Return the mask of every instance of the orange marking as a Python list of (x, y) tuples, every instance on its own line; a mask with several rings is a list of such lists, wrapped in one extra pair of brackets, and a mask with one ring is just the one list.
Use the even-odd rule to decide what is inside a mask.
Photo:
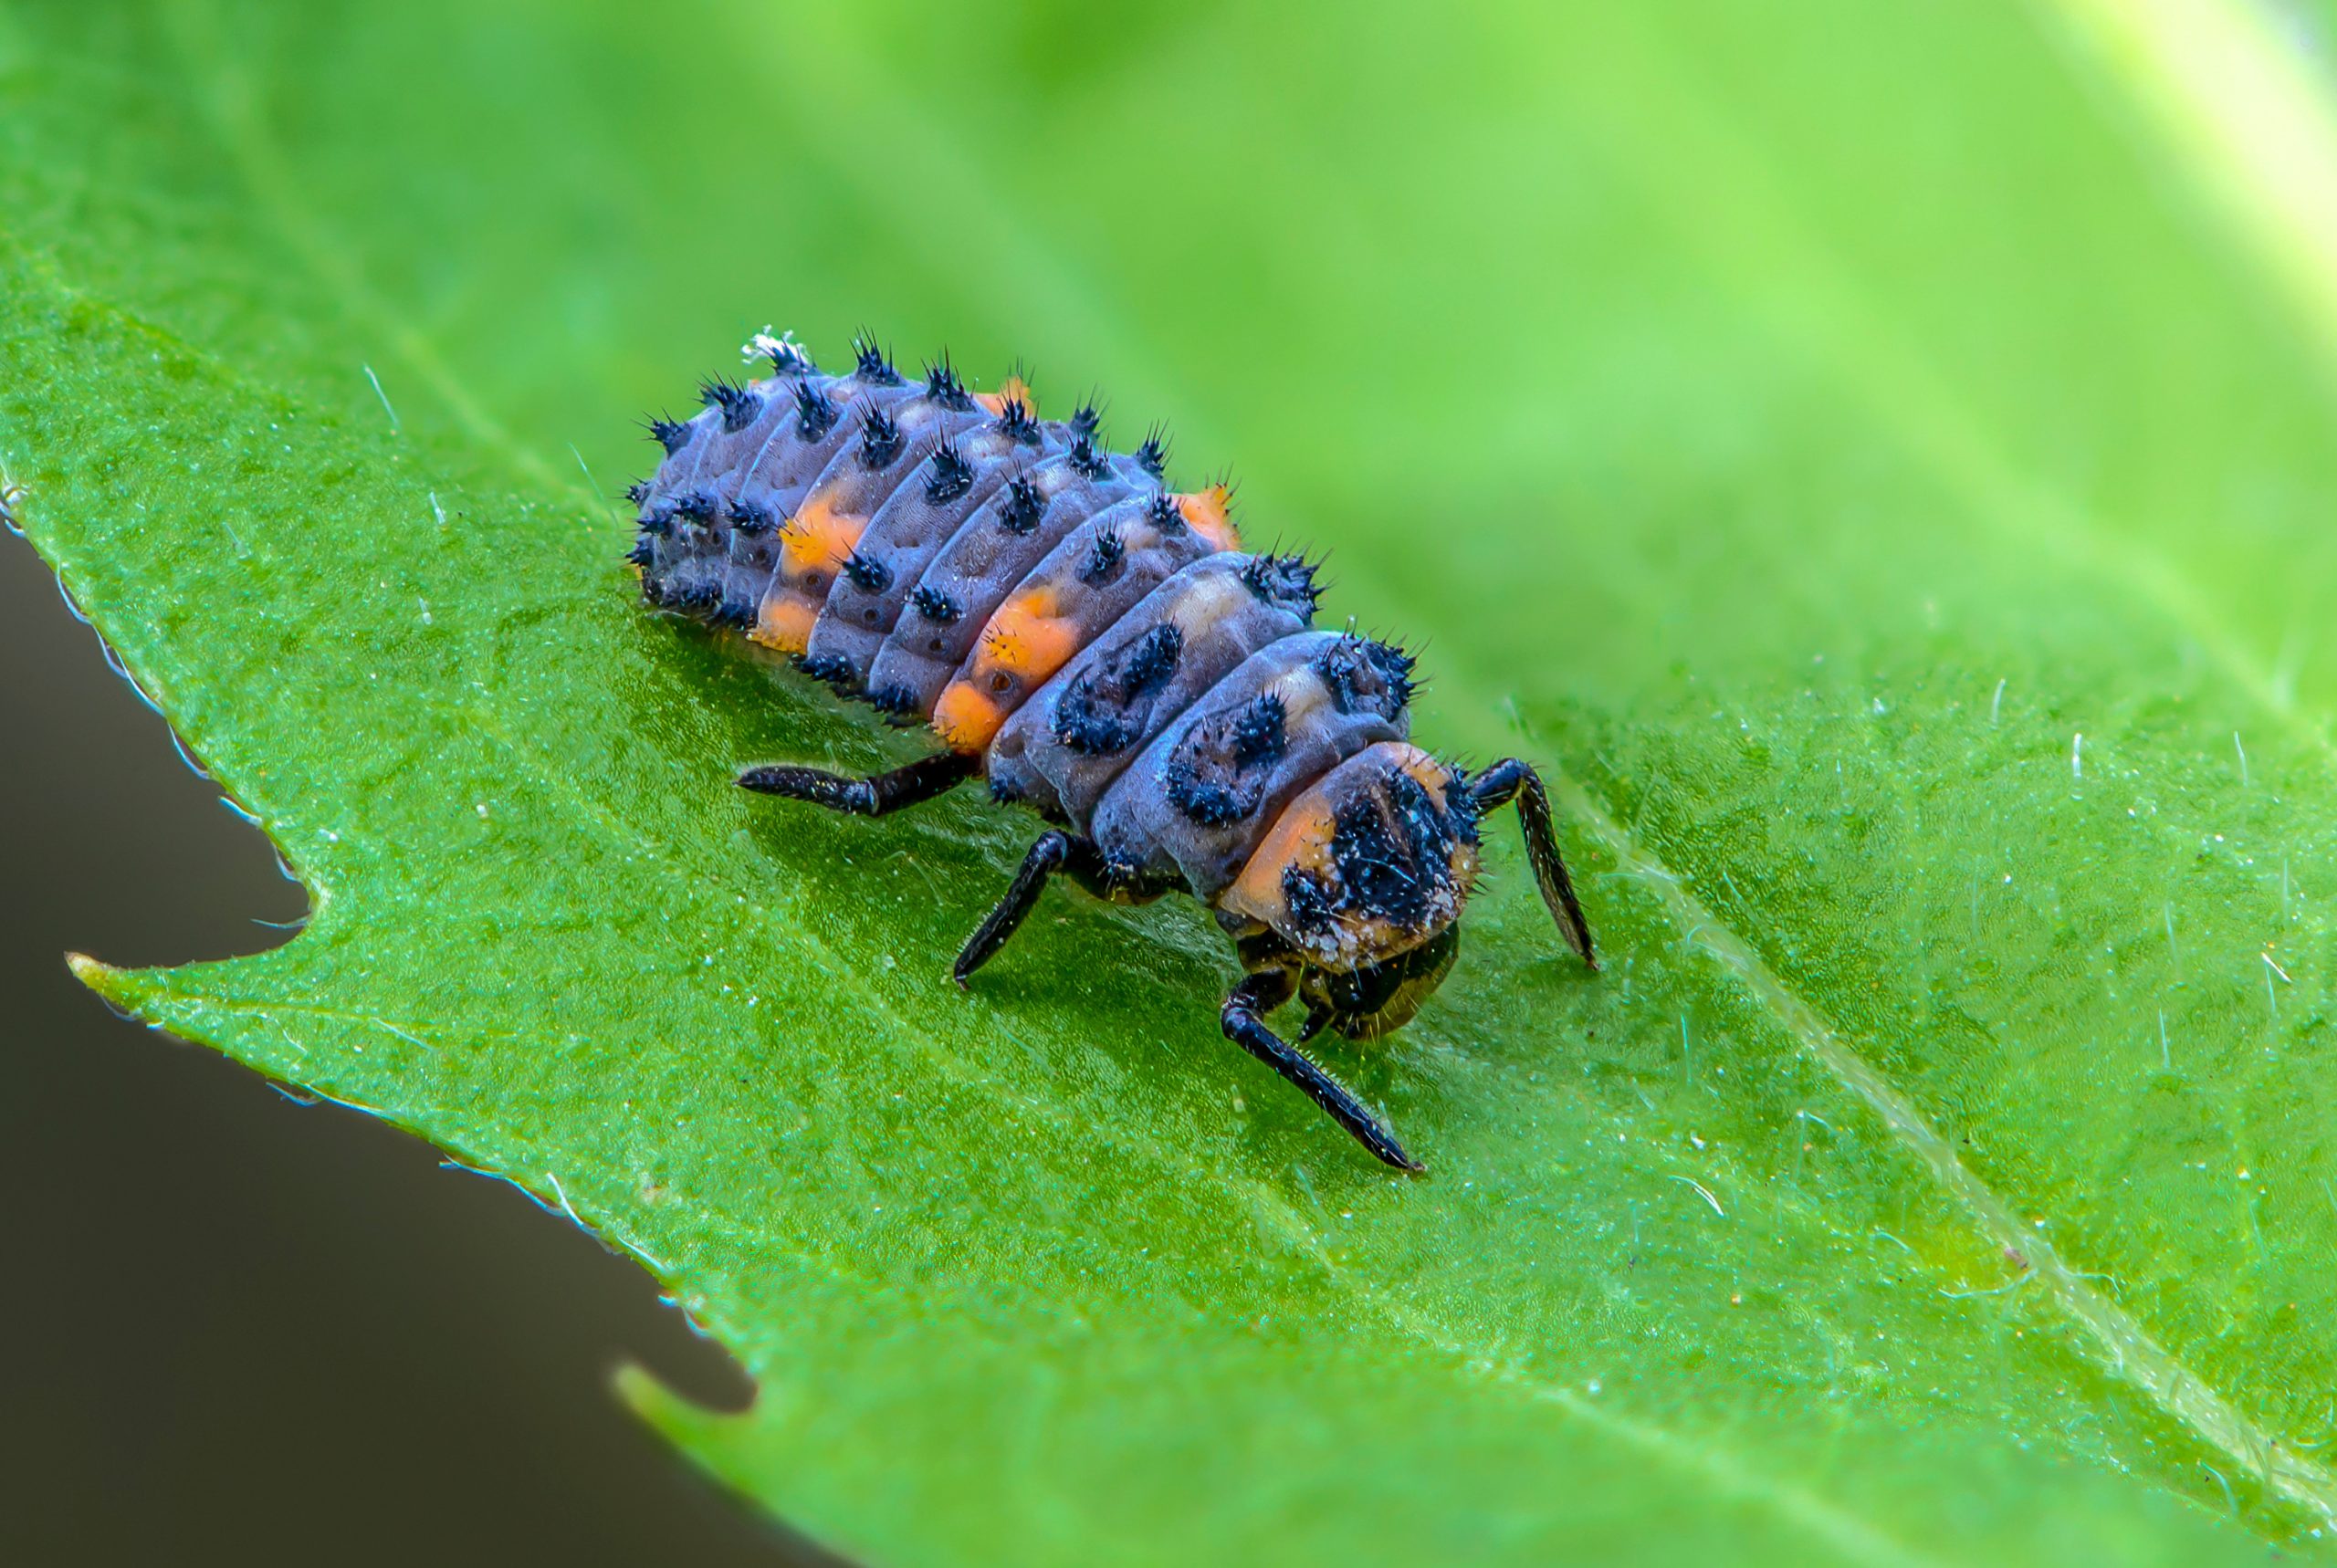
[(1405, 743), (1379, 743), (1383, 745), (1394, 744), (1402, 755), (1391, 758), (1425, 789), (1441, 810), (1447, 807), (1447, 793), (1452, 776), (1447, 767), (1430, 754)]
[(932, 722), (935, 731), (954, 748), (973, 751), (985, 747), (1025, 695), (1050, 677), (1076, 653), (1081, 643), (1077, 622), (1056, 615), (1058, 602), (1053, 587), (1039, 585), (1018, 591), (994, 612), (983, 628), (965, 675), (950, 683), (937, 704)]
[(1175, 497), (1179, 509), (1189, 525), (1216, 550), (1239, 549), (1241, 541), (1231, 519), (1231, 487), (1220, 483), (1201, 492), (1180, 494)]
[(1336, 825), (1326, 792), (1318, 786), (1301, 794), (1283, 810), (1233, 882), (1219, 897), (1219, 905), (1273, 927), (1282, 924), (1288, 915), (1282, 889), (1284, 872), (1293, 865), (1319, 871), (1326, 862)]
[(769, 594), (759, 608), (757, 624), (749, 634), (751, 641), (784, 653), (798, 653), (805, 652), (819, 609), (781, 590)]
[(833, 572), (852, 552), (866, 527), (867, 517), (835, 511), (829, 492), (823, 490), (809, 496), (786, 524), (781, 535), (781, 574), (798, 579), (812, 572)]
[(1020, 402), (1034, 420), (1037, 416), (1035, 398), (1027, 383), (1019, 376), (1010, 376), (995, 392), (974, 394), (975, 400), (994, 416), (1002, 414), (1009, 402)]
[(1043, 585), (1019, 591), (1003, 603), (985, 625), (977, 648), (973, 673), (978, 677), (999, 672), (1032, 686), (1053, 674), (1079, 650), (1079, 632), (1075, 622), (1057, 616), (1057, 600), (1052, 588)]
[(962, 678), (948, 684), (937, 702), (930, 725), (934, 731), (953, 751), (978, 752), (987, 747), (1009, 716), (997, 703)]

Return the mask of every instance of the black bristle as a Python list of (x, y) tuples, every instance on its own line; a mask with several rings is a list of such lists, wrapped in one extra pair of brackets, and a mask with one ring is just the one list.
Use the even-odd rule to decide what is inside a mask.
[(650, 565), (654, 558), (654, 545), (651, 537), (645, 533), (636, 538), (626, 558), (633, 564), (644, 567)]
[(831, 431), (841, 416), (836, 404), (816, 382), (806, 380), (797, 383), (795, 390), (799, 432), (806, 442), (819, 442)]
[(1074, 682), (1058, 697), (1051, 727), (1055, 738), (1072, 750), (1085, 756), (1104, 756), (1125, 750), (1143, 737), (1151, 708), (1150, 700), (1175, 676), (1183, 649), (1182, 629), (1172, 620), (1156, 624), (1132, 644), (1117, 649)]
[(1297, 554), (1279, 556), (1267, 554), (1250, 557), (1240, 569), (1242, 580), (1258, 599), (1287, 607), (1305, 620), (1310, 621), (1319, 595), (1315, 583), (1315, 567)]
[(646, 501), (653, 488), (650, 480), (643, 479), (629, 485), (624, 493), (625, 498), (629, 503), (638, 507)]
[(1067, 423), (1075, 436), (1084, 437), (1093, 441), (1101, 438), (1103, 413), (1099, 397), (1092, 395), (1075, 410)]
[(902, 385), (902, 379), (890, 357), (879, 344), (874, 333), (865, 329), (856, 335), (853, 344), (856, 361), (854, 374), (860, 380), (887, 386)]
[(1324, 649), (1310, 664), (1342, 713), (1370, 709), (1391, 716), (1407, 706), (1415, 690), (1410, 678), (1415, 661), (1410, 653), (1398, 645), (1349, 633)]
[(1118, 683), (1127, 691), (1138, 694), (1151, 693), (1163, 686), (1177, 669), (1183, 648), (1182, 628), (1174, 621), (1167, 621), (1150, 629), (1127, 653), (1117, 673)]
[(1169, 534), (1179, 533), (1189, 525), (1175, 496), (1164, 490), (1157, 490), (1147, 499), (1145, 515), (1161, 533)]
[(1300, 933), (1315, 934), (1328, 931), (1338, 907), (1326, 880), (1294, 859), (1285, 866), (1281, 884), (1287, 918), (1293, 929)]
[(1237, 765), (1244, 768), (1280, 758), (1286, 745), (1286, 709), (1279, 695), (1268, 691), (1252, 699), (1236, 720), (1231, 738), (1231, 752)]
[(907, 601), (910, 607), (922, 618), (939, 624), (949, 624), (960, 619), (964, 612), (961, 605), (945, 591), (921, 583), (911, 590)]
[(1165, 479), (1169, 453), (1169, 444), (1165, 426), (1156, 424), (1148, 432), (1134, 455), (1137, 465), (1156, 479)]
[(1021, 444), (1037, 444), (1042, 437), (1041, 426), (1031, 406), (1018, 396), (1006, 399), (995, 421), (996, 428), (1011, 440)]
[(749, 425), (760, 410), (760, 398), (749, 389), (718, 376), (709, 378), (700, 384), (700, 398), (707, 406), (720, 408), (722, 428), (726, 434), (735, 434)]
[(1419, 688), (1412, 678), (1417, 664), (1416, 656), (1398, 644), (1380, 643), (1374, 645), (1380, 655), (1399, 706), (1408, 706)]
[(886, 468), (897, 459), (903, 448), (904, 439), (897, 423), (887, 411), (882, 408), (871, 408), (866, 412), (861, 434), (860, 457), (864, 466), (875, 471)]
[(936, 361), (928, 364), (926, 378), (926, 397), (953, 411), (965, 412), (975, 406), (952, 363), (948, 351), (944, 350)]
[(754, 536), (774, 531), (780, 519), (768, 506), (757, 500), (741, 497), (731, 501), (728, 510), (728, 518), (735, 531), (742, 535)]
[(1093, 583), (1104, 580), (1121, 564), (1126, 553), (1125, 542), (1116, 529), (1106, 528), (1096, 532), (1093, 538), (1088, 555), (1078, 574), (1082, 580)]
[(1278, 695), (1271, 692), (1260, 695), (1232, 713), (1213, 716), (1194, 731), (1161, 772), (1161, 781), (1170, 803), (1193, 822), (1212, 828), (1226, 826), (1252, 813), (1260, 803), (1263, 785), (1288, 746), (1286, 708)]
[(882, 713), (894, 716), (912, 715), (917, 709), (917, 696), (913, 689), (900, 685), (888, 685), (871, 689), (865, 695), (868, 704)]
[(704, 524), (711, 522), (718, 515), (720, 508), (718, 498), (709, 492), (701, 489), (686, 492), (674, 498), (673, 508), (675, 515), (693, 523)]
[(651, 438), (656, 440), (668, 456), (674, 455), (689, 441), (690, 428), (687, 424), (653, 414), (644, 421), (645, 427)]
[(659, 538), (670, 536), (673, 530), (673, 513), (671, 507), (655, 507), (641, 517), (638, 526), (644, 534)]
[(893, 575), (891, 570), (884, 561), (854, 550), (844, 560), (841, 569), (844, 576), (864, 591), (879, 594), (891, 584)]
[(1008, 482), (1004, 502), (999, 510), (1000, 526), (1011, 534), (1026, 535), (1037, 528), (1046, 508), (1047, 501), (1035, 482), (1026, 476), (1016, 476)]
[(807, 350), (785, 336), (772, 341), (767, 351), (774, 375), (781, 377), (805, 376), (816, 373), (817, 366)]
[(856, 677), (852, 661), (846, 656), (832, 653), (818, 655), (802, 654), (795, 661), (797, 668), (809, 677), (841, 689), (854, 683)]
[(946, 436), (932, 454), (925, 494), (928, 503), (935, 506), (945, 505), (964, 496), (972, 486), (974, 474), (970, 464)]
[(1091, 435), (1082, 434), (1075, 435), (1066, 457), (1074, 469), (1085, 477), (1093, 480), (1105, 478), (1112, 473), (1108, 456)]

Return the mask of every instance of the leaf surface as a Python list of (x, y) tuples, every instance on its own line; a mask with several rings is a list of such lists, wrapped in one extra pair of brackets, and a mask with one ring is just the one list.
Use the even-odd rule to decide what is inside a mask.
[[(636, 1255), (758, 1378), (754, 1409), (719, 1416), (627, 1387), (703, 1463), (815, 1535), (874, 1563), (1312, 1561), (2227, 1562), (2319, 1541), (2337, 1500), (2332, 1035), (2332, 361), (2297, 204), (2337, 162), (2237, 176), (2183, 87), (2171, 0), (2122, 33), (2091, 5), (1522, 6), (1424, 18), (1367, 8), (803, 8), (17, 3), (0, 10), (0, 440), (33, 541), (205, 766), (273, 837), (316, 901), (296, 941), (234, 963), (83, 974), (143, 1019), (402, 1125), (535, 1192)], [(1054, 899), (966, 998), (945, 968), (1035, 827), (971, 797), (873, 825), (748, 799), (727, 782), (749, 759), (876, 766), (910, 749), (736, 645), (636, 605), (610, 493), (646, 464), (631, 417), (686, 388), (768, 317), (833, 355), (857, 322), (1000, 371), (1019, 349), (1058, 405), (1103, 382), (1122, 438), (1167, 417), (1188, 476), (1238, 459), (1249, 536), (1331, 548), (1336, 612), (1426, 641), (1428, 744), (1548, 762), (1609, 971), (1593, 981), (1566, 961), (1505, 836), (1444, 992), (1387, 1047), (1326, 1051), (1433, 1168), (1391, 1178), (1216, 1034), (1231, 960), (1202, 912)]]

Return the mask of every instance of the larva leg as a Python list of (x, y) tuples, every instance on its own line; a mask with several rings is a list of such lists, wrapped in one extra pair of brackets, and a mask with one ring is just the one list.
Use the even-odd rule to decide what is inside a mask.
[(1093, 840), (1052, 829), (1034, 842), (1005, 894), (964, 947), (954, 967), (953, 976), (960, 987), (1010, 939), (1035, 904), (1050, 876), (1059, 872), (1071, 875), (1084, 889), (1097, 897), (1119, 903), (1145, 903), (1165, 891), (1153, 880), (1115, 863)]
[(1542, 897), (1565, 939), (1590, 969), (1598, 970), (1592, 936), (1554, 836), (1551, 814), (1545, 788), (1532, 767), (1516, 758), (1506, 758), (1493, 765), (1471, 779), (1468, 791), (1481, 811), (1488, 811), (1515, 800), (1527, 853)]
[(1349, 1092), (1298, 1050), (1279, 1039), (1262, 1019), (1291, 997), (1296, 983), (1289, 968), (1278, 966), (1251, 973), (1226, 998), (1220, 1015), (1223, 1032), (1309, 1098), (1382, 1162), (1397, 1169), (1419, 1173), (1426, 1168), (1411, 1158), (1389, 1131)]
[(980, 759), (975, 755), (952, 751), (938, 753), (888, 772), (864, 779), (850, 778), (810, 768), (788, 765), (768, 765), (746, 769), (736, 781), (749, 790), (812, 802), (844, 813), (877, 817), (939, 796), (974, 774)]

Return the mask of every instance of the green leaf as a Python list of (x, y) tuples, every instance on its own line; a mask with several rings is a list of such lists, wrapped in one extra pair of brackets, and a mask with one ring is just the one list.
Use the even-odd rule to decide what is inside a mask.
[[(2048, 5), (1692, 3), (1469, 10), (864, 6), (15, 4), (0, 12), (0, 442), (31, 538), (202, 761), (279, 844), (317, 904), (297, 941), (237, 962), (84, 976), (154, 1024), (404, 1126), (563, 1207), (647, 1266), (760, 1381), (755, 1408), (723, 1417), (629, 1381), (640, 1406), (715, 1472), (822, 1539), (875, 1563), (1241, 1561), (2230, 1562), (2323, 1542), (2337, 1499), (2337, 1163), (2332, 992), (2337, 328), (2337, 141), (2317, 71), (2239, 0)], [(1250, 534), (1333, 548), (1337, 611), (1427, 640), (1429, 744), (1549, 762), (1609, 972), (1591, 980), (1564, 958), (1505, 839), (1451, 982), (1397, 1040), (1326, 1050), (1433, 1168), (1392, 1178), (1216, 1034), (1230, 959), (1202, 912), (1055, 900), (966, 998), (944, 969), (1034, 827), (973, 798), (873, 825), (745, 798), (731, 769), (770, 757), (871, 767), (908, 748), (737, 646), (636, 605), (610, 493), (647, 462), (629, 423), (770, 319), (833, 353), (856, 323), (998, 370), (1019, 349), (1059, 402), (1103, 382), (1121, 431), (1169, 418), (1188, 474), (1238, 459)]]

